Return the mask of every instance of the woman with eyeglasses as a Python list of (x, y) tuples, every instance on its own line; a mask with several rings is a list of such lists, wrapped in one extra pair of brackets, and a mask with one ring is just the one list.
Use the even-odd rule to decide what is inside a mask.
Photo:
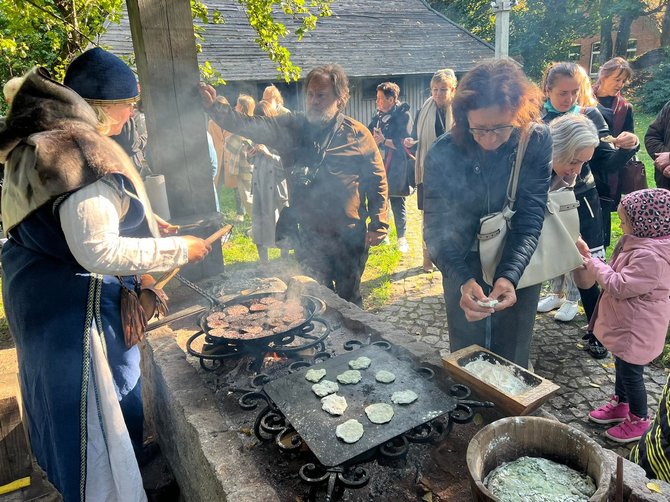
[[(600, 141), (591, 160), (583, 165), (574, 185), (575, 196), (580, 203), (578, 207), (581, 237), (587, 244), (593, 257), (605, 258), (603, 219), (598, 186), (606, 183), (608, 174), (622, 168), (634, 155), (639, 143), (635, 135), (628, 132), (622, 132), (615, 138), (610, 138), (610, 131), (605, 120), (599, 110), (593, 106), (584, 106), (585, 103), (597, 104), (593, 98), (588, 75), (585, 70), (575, 63), (567, 62), (557, 62), (549, 66), (545, 72), (542, 87), (546, 97), (542, 112), (543, 121), (548, 124), (555, 119), (565, 114), (582, 114), (592, 121), (597, 130)], [(578, 289), (587, 318), (590, 319), (600, 292), (598, 286), (594, 286), (588, 289)], [(603, 358), (607, 356), (607, 351), (589, 331), (584, 338), (588, 345), (587, 349), (593, 358)], [(553, 293), (542, 300), (541, 311), (549, 311), (560, 307), (566, 302), (561, 293)]]
[[(417, 188), (417, 201), (419, 210), (423, 210), (423, 189), (424, 163), (428, 150), (436, 138), (449, 131), (453, 125), (452, 102), (457, 83), (455, 73), (450, 69), (441, 69), (436, 72), (431, 79), (431, 96), (423, 104), (416, 116), (411, 137), (405, 138), (403, 143), (405, 147), (415, 152), (415, 180)], [(434, 268), (424, 242), (423, 251), (423, 270), (430, 273)]]
[[(548, 130), (540, 121), (541, 94), (536, 85), (530, 82), (515, 62), (507, 59), (481, 63), (466, 74), (459, 84), (453, 101), (454, 125), (450, 133), (439, 137), (427, 154), (424, 176), (424, 235), (431, 256), (442, 273), (451, 352), (477, 343), (522, 366), (527, 368), (540, 284), (516, 290), (517, 284), (536, 249), (543, 222), (550, 180), (552, 143)], [(529, 135), (528, 147), (524, 155), (511, 225), (492, 287), (483, 281), (477, 241), (481, 217), (502, 210), (506, 203), (507, 186), (515, 160), (521, 133)]]

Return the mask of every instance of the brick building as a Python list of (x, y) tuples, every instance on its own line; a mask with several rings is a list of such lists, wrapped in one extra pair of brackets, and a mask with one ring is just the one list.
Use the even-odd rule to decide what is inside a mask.
[[(632, 59), (660, 46), (660, 30), (654, 18), (649, 16), (637, 18), (632, 24), (630, 36), (628, 43), (628, 50), (627, 59)], [(600, 44), (600, 35), (594, 35), (594, 36), (582, 38), (576, 41), (572, 46), (570, 52), (570, 59), (578, 63), (588, 70), (594, 76), (597, 74), (599, 66)], [(616, 32), (612, 32), (613, 44), (616, 40)]]

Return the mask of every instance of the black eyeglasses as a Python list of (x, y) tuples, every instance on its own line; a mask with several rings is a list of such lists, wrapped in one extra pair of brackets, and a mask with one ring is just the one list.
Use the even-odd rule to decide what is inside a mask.
[(514, 129), (514, 125), (505, 125), (492, 128), (468, 128), (469, 132), (474, 136), (472, 137), (480, 138), (490, 133), (494, 135), (499, 138), (503, 137)]

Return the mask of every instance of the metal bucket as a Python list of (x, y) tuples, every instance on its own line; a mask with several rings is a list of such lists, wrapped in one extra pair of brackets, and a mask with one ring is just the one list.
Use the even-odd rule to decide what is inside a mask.
[(508, 417), (492, 423), (482, 429), (473, 437), (468, 446), (466, 459), (470, 478), (473, 498), (476, 502), (501, 501), (485, 487), (483, 480), (491, 471), (503, 463), (513, 461), (523, 456), (542, 457), (568, 466), (580, 472), (588, 474), (595, 482), (597, 489), (589, 502), (605, 502), (609, 491), (611, 476), (610, 468), (604, 459), (602, 448), (584, 433), (574, 428), (556, 421), (538, 417)]

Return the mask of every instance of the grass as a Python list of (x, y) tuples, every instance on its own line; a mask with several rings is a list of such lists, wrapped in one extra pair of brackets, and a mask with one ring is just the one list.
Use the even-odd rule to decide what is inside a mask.
[[(362, 288), (365, 308), (376, 309), (388, 302), (392, 294), (392, 277), (401, 259), (401, 255), (395, 245), (379, 246), (371, 248), (365, 272), (362, 279)], [(236, 222), (230, 242), (225, 247), (223, 251), (225, 264), (231, 271), (254, 267), (259, 258), (256, 248), (250, 236), (252, 223), (248, 217), (242, 222)], [(220, 192), (221, 209), (226, 221), (234, 221), (236, 214), (234, 191), (229, 189), (225, 189)], [(8, 329), (1, 297), (0, 300), (0, 349), (13, 345)], [(638, 113), (635, 116), (635, 129), (643, 142), (644, 134), (655, 117), (654, 115)], [(645, 164), (649, 186), (655, 186), (653, 175), (654, 169), (652, 160), (642, 145), (638, 156)], [(612, 243), (607, 252), (608, 259), (621, 235), (620, 223), (617, 213), (612, 213)], [(662, 358), (665, 365), (670, 365), (670, 337)], [(269, 249), (269, 259), (274, 260), (280, 257), (279, 249)], [(391, 230), (391, 241), (395, 242), (395, 230)]]

